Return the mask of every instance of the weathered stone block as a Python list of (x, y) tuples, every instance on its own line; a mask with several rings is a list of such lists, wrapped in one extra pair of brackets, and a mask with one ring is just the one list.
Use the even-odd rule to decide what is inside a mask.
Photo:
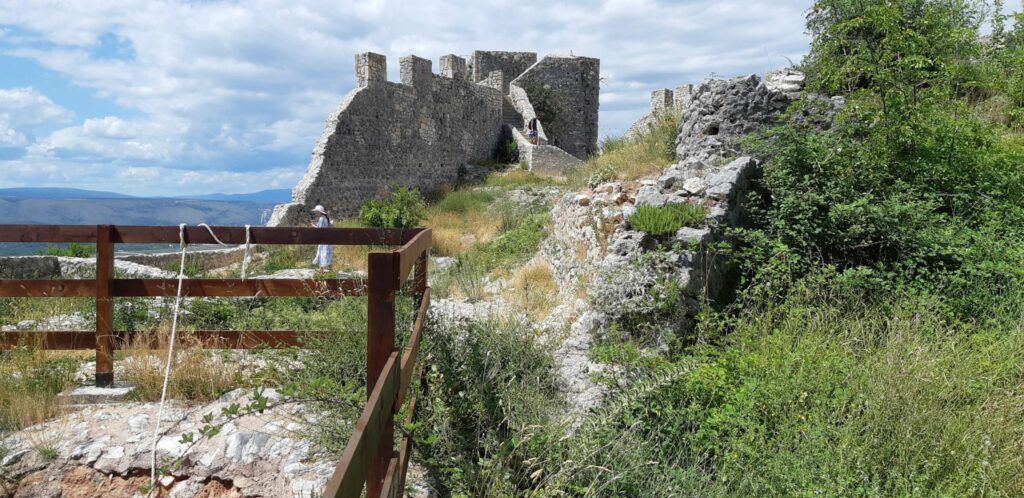
[(386, 59), (385, 55), (369, 52), (356, 54), (355, 59), (355, 70), (357, 81), (357, 87), (365, 87), (371, 84), (387, 81), (387, 72)]
[(660, 89), (653, 91), (651, 94), (650, 107), (652, 113), (661, 113), (672, 109), (674, 104), (673, 91), (668, 89)]
[(439, 67), (441, 76), (452, 79), (465, 80), (467, 77), (467, 67), (466, 60), (454, 54), (440, 56)]
[(432, 73), (432, 61), (413, 55), (400, 58), (400, 72), (402, 84), (411, 86), (419, 92), (431, 92), (433, 74)]

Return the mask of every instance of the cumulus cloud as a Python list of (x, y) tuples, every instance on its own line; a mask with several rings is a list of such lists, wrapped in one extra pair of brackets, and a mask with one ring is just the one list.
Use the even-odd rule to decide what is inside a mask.
[[(0, 49), (5, 55), (27, 58), (137, 115), (95, 118), (62, 128), (28, 146), (30, 157), (18, 159), (77, 161), (83, 178), (105, 159), (173, 170), (205, 170), (204, 178), (232, 179), (234, 174), (267, 175), (282, 168), (301, 175), (326, 116), (354, 85), (353, 53), (371, 51), (388, 54), (391, 79), (397, 80), (398, 57), (412, 53), (435, 60), (446, 53), (470, 54), (474, 49), (574, 53), (602, 59), (601, 134), (620, 133), (647, 110), (649, 91), (700, 80), (713, 74), (727, 76), (775, 69), (801, 57), (808, 43), (801, 24), (810, 0), (588, 0), (568, 2), (473, 0), (405, 2), (394, 0), (349, 3), (343, 8), (327, 0), (254, 0), (250, 2), (122, 1), (59, 2), (55, 0), (13, 0), (0, 3)], [(0, 140), (24, 144), (33, 140), (13, 121), (0, 130)]]

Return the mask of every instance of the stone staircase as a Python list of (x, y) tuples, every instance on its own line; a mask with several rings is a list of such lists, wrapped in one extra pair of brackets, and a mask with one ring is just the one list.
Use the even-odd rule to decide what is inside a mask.
[(525, 126), (524, 118), (514, 106), (509, 96), (505, 95), (503, 98), (503, 103), (502, 116), (503, 124), (511, 126), (513, 129), (522, 130)]

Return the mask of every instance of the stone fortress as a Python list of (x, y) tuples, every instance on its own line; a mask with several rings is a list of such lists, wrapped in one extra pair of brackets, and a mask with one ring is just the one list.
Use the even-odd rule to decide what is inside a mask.
[[(548, 55), (538, 61), (536, 52), (475, 51), (469, 58), (446, 54), (439, 59), (440, 75), (433, 74), (431, 61), (412, 55), (400, 59), (400, 83), (387, 82), (387, 63), (384, 54), (362, 53), (355, 56), (357, 87), (346, 95), (337, 109), (328, 117), (325, 130), (315, 145), (307, 171), (293, 191), (292, 202), (276, 206), (269, 226), (303, 225), (311, 208), (320, 203), (334, 216), (353, 216), (364, 202), (398, 185), (430, 192), (456, 183), (469, 163), (491, 160), (508, 141), (517, 143), (520, 160), (531, 170), (554, 172), (572, 167), (598, 151), (599, 60), (590, 57)], [(525, 128), (531, 119), (537, 119), (538, 138), (535, 144), (528, 140)]]

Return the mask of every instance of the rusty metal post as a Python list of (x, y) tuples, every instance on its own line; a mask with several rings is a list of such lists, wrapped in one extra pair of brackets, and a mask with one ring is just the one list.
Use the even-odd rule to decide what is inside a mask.
[(113, 366), (113, 320), (114, 302), (111, 296), (111, 288), (114, 275), (114, 249), (111, 225), (97, 225), (96, 277), (96, 368), (95, 379), (97, 387), (111, 387), (114, 381)]
[[(397, 253), (370, 253), (368, 264), (368, 330), (367, 353), (367, 394), (370, 395), (389, 357), (395, 350), (395, 293), (397, 286), (399, 257)], [(366, 497), (376, 497), (380, 495), (390, 462), (394, 455), (393, 440), (394, 426), (393, 417), (389, 416), (380, 438), (377, 454), (370, 463), (366, 483)]]

